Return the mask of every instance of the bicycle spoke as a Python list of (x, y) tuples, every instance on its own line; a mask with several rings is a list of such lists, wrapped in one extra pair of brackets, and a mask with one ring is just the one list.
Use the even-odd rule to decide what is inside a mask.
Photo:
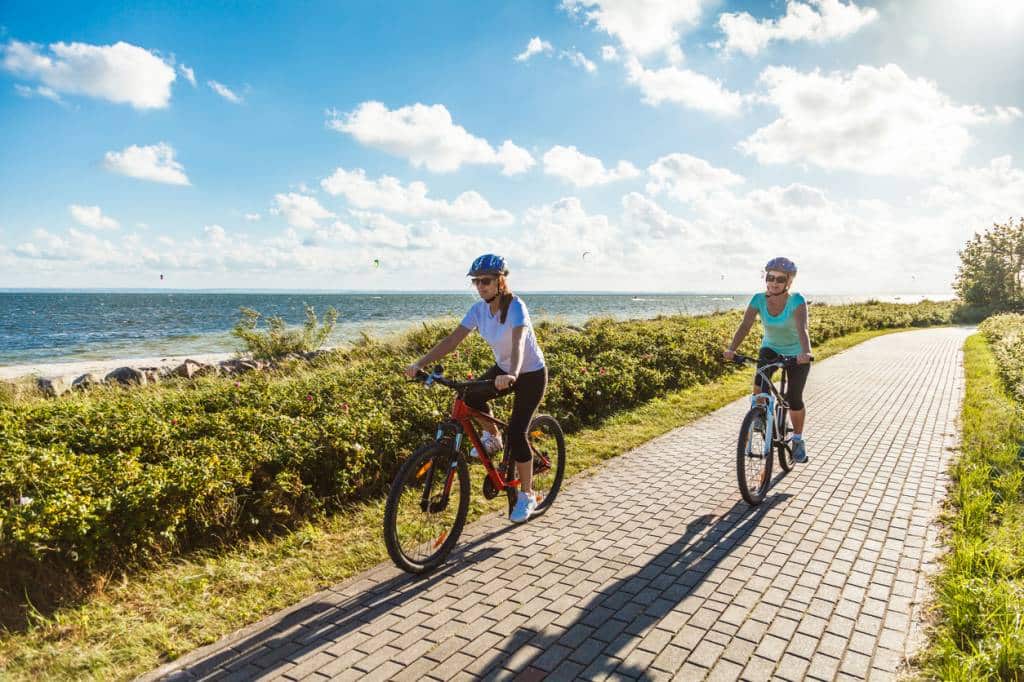
[(408, 475), (401, 483), (401, 491), (395, 502), (394, 523), (394, 532), (399, 551), (412, 564), (429, 564), (441, 551), (452, 532), (458, 518), (461, 482), (453, 465), (457, 461), (451, 454), (427, 452), (421, 455), (422, 459), (407, 468)]
[(533, 489), (537, 497), (537, 510), (542, 513), (552, 503), (560, 488), (565, 466), (565, 453), (564, 436), (556, 420), (546, 415), (540, 415), (532, 421), (528, 434), (528, 439), (533, 455)]

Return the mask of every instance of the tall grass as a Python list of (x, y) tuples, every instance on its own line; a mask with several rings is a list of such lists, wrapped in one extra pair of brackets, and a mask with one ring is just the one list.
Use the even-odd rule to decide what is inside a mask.
[(966, 391), (962, 414), (962, 452), (951, 471), (954, 482), (947, 519), (949, 552), (936, 579), (937, 599), (932, 645), (923, 657), (924, 673), (942, 680), (1024, 680), (1024, 477), (1021, 447), (1024, 435), (1021, 405), (1014, 400), (1003, 380), (999, 364), (985, 335), (975, 334), (965, 344)]

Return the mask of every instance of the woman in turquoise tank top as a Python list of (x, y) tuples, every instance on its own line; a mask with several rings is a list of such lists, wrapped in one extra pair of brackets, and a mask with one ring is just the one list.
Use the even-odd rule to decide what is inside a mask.
[[(756, 318), (760, 316), (764, 331), (762, 343), (758, 357), (758, 368), (776, 360), (781, 356), (796, 356), (798, 365), (788, 370), (789, 380), (785, 397), (790, 406), (790, 417), (793, 425), (792, 444), (794, 461), (806, 462), (807, 458), (803, 432), (806, 414), (802, 393), (810, 370), (811, 349), (808, 331), (808, 315), (806, 302), (801, 294), (788, 290), (797, 272), (796, 266), (789, 258), (779, 257), (771, 260), (765, 266), (766, 291), (752, 296), (743, 319), (724, 355), (725, 360), (733, 360), (736, 350), (749, 332)], [(763, 392), (760, 375), (755, 374), (754, 393)]]

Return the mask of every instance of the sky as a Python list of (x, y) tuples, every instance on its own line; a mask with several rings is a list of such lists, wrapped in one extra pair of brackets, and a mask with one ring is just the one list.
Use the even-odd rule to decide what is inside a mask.
[(0, 6), (0, 287), (461, 290), (473, 257), (490, 251), (507, 257), (514, 290), (739, 292), (758, 289), (766, 260), (784, 254), (800, 267), (795, 288), (821, 294), (948, 293), (964, 243), (975, 233), (1024, 214), (1024, 3), (1014, 0), (815, 0), (758, 2), (723, 0), (518, 0), (514, 2), (44, 3), (5, 0)]

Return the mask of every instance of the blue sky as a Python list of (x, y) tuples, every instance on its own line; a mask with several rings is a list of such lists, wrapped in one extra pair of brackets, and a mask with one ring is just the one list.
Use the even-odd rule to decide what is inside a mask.
[(6, 1), (0, 9), (0, 287), (84, 287), (446, 289), (463, 287), (465, 266), (481, 251), (506, 254), (518, 289), (742, 291), (757, 287), (760, 267), (772, 255), (787, 254), (801, 265), (800, 286), (815, 293), (947, 292), (957, 264), (956, 251), (975, 231), (1020, 214), (1024, 203), (1024, 71), (1024, 5), (994, 2), (809, 0), (798, 2), (555, 0), (507, 3), (214, 3), (46, 4)]

